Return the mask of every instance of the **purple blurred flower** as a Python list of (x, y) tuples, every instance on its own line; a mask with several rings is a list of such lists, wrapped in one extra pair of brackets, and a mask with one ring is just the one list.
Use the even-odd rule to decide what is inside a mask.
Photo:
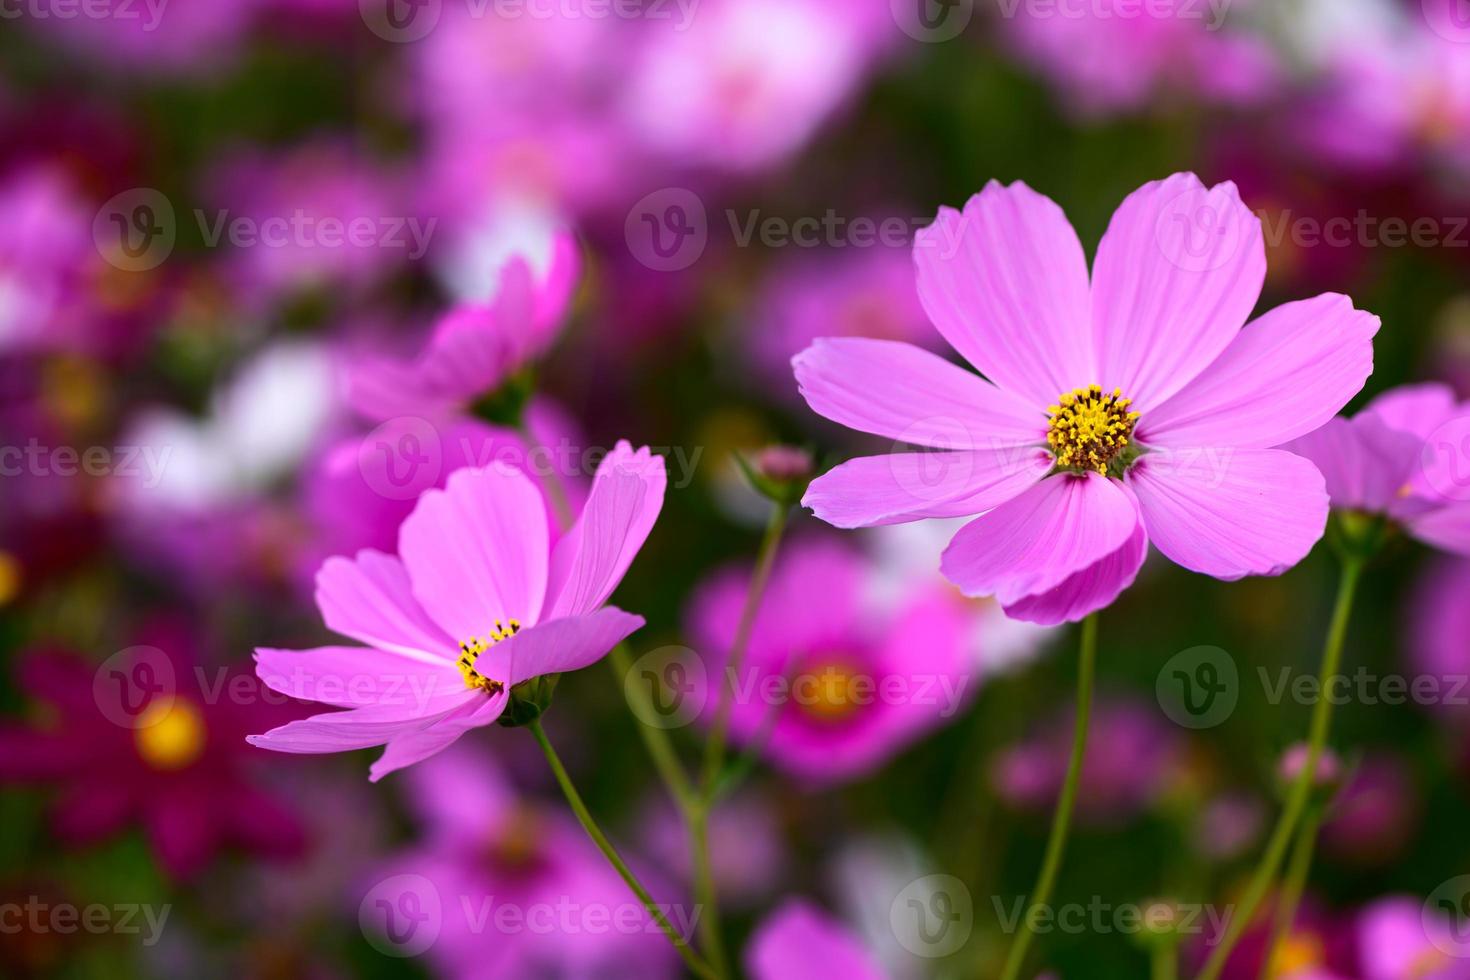
[[(744, 791), (724, 800), (711, 812), (709, 824), (710, 853), (714, 877), (722, 906), (750, 908), (769, 895), (785, 869), (788, 857), (783, 846), (780, 823), (772, 801), (756, 791)], [(690, 851), (681, 815), (667, 799), (661, 796), (645, 809), (641, 837), (644, 853), (680, 883), (689, 886), (693, 881)]]
[[(879, 610), (866, 600), (875, 570), (868, 560), (838, 543), (813, 539), (788, 544), (774, 571), (734, 686), (731, 737), (744, 743), (770, 736), (763, 753), (779, 768), (817, 784), (840, 782), (870, 773), (911, 742), (954, 717), (973, 690), (976, 678), (966, 644), (971, 615), (937, 579), (911, 591), (895, 609)], [(710, 686), (706, 706), (712, 712), (726, 678), (726, 662), (744, 602), (749, 572), (743, 567), (720, 570), (702, 584), (687, 607), (687, 627), (705, 658)]]
[(1342, 862), (1358, 866), (1374, 866), (1390, 864), (1398, 858), (1412, 839), (1419, 819), (1420, 793), (1407, 760), (1385, 753), (1374, 753), (1366, 756), (1359, 762), (1327, 813), (1320, 837), (1323, 850)]
[(0, 225), (8, 230), (0, 244), (0, 353), (38, 350), (85, 349), (94, 324), (96, 287), (105, 267), (90, 234), (93, 214), (58, 171), (36, 166), (5, 177), (0, 183)]
[[(1435, 678), (1439, 696), (1432, 699), (1431, 707), (1470, 721), (1463, 698), (1453, 699), (1447, 696), (1466, 686), (1466, 679), (1470, 677), (1470, 592), (1470, 561), (1454, 558), (1435, 561), (1422, 576), (1413, 591), (1408, 618), (1408, 658), (1416, 677)], [(1459, 700), (1459, 705), (1449, 704), (1453, 700)]]
[(790, 899), (770, 914), (756, 929), (745, 952), (745, 967), (754, 980), (812, 980), (819, 977), (840, 977), (846, 980), (884, 980), (885, 975), (879, 965), (850, 930), (811, 903), (801, 899)]
[(1408, 896), (1387, 896), (1372, 903), (1359, 912), (1356, 927), (1362, 980), (1465, 980), (1470, 977), (1470, 961), (1452, 956), (1445, 949), (1455, 950), (1461, 942), (1452, 932), (1453, 922), (1437, 910), (1429, 913), (1420, 899)]

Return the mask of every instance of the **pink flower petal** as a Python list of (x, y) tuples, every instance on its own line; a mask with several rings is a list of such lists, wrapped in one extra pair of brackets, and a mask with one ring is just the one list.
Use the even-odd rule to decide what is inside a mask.
[(1077, 384), (1097, 382), (1107, 389), (1119, 386), (1138, 410), (1148, 413), (1198, 376), (1235, 339), (1259, 297), (1266, 268), (1261, 221), (1243, 205), (1232, 182), (1206, 190), (1194, 174), (1184, 173), (1144, 185), (1122, 202), (1100, 244), (1093, 269), (1092, 310), (1100, 377), (1081, 379)]
[(1234, 446), (1251, 449), (1272, 448), (1326, 424), (1362, 387), (1373, 368), (1372, 339), (1380, 327), (1379, 317), (1354, 309), (1348, 296), (1324, 294), (1315, 298), (1281, 305), (1245, 327), (1225, 351), (1199, 377), (1141, 419), (1138, 436), (1141, 442), (1173, 446)]
[(754, 980), (810, 980), (817, 977), (840, 977), (844, 980), (882, 980), (885, 974), (879, 965), (851, 931), (805, 900), (788, 900), (757, 928), (746, 951), (746, 969)]
[(850, 428), (922, 446), (966, 450), (1045, 441), (1046, 421), (1041, 407), (998, 388), (978, 376), (927, 351), (903, 342), (861, 338), (822, 338), (796, 356), (792, 362), (802, 395), (815, 413)]
[(429, 699), (422, 713), (412, 713), (406, 705), (368, 706), (345, 711), (323, 713), (288, 723), (263, 734), (246, 736), (249, 744), (274, 751), (301, 754), (329, 753), (378, 746), (428, 728), (438, 721), (471, 704), (477, 704), (488, 698), (482, 691), (461, 688), (459, 693)]
[(363, 550), (353, 559), (333, 557), (324, 562), (316, 577), (316, 601), (326, 626), (333, 631), (370, 645), (430, 663), (447, 661), (456, 655), (457, 641), (445, 634), (427, 615), (414, 597), (408, 574), (399, 558), (370, 550)]
[(1105, 558), (1126, 544), (1138, 525), (1138, 511), (1129, 494), (1115, 481), (1093, 473), (1082, 477), (1061, 475), (1049, 478), (963, 527), (942, 555), (941, 572), (968, 595), (994, 595), (1004, 607), (1059, 586), (1072, 575)]
[(1438, 427), (1452, 418), (1459, 409), (1453, 389), (1439, 382), (1396, 387), (1372, 400), (1362, 413), (1376, 415), (1388, 428), (1416, 435), (1421, 441), (1427, 439)]
[(1323, 476), (1310, 461), (1283, 450), (1203, 450), (1198, 457), (1143, 458), (1128, 472), (1128, 485), (1136, 494), (1150, 538), (1160, 551), (1183, 567), (1224, 580), (1233, 580), (1251, 574), (1279, 574), (1303, 559), (1324, 532), (1329, 509)]
[(1079, 621), (1092, 612), (1108, 607), (1127, 588), (1133, 584), (1147, 554), (1149, 538), (1141, 521), (1133, 534), (1123, 546), (1099, 561), (1072, 575), (1053, 589), (1026, 597), (1003, 608), (1008, 617), (1047, 626)]
[(524, 474), (508, 467), (493, 465), (484, 468), (459, 470), (449, 478), (446, 489), (426, 491), (400, 529), (399, 550), (421, 607), (457, 643), (493, 631), (495, 622), (515, 618), (527, 625), (538, 621), (546, 588), (549, 542), (541, 494)]
[(508, 674), (512, 685), (534, 677), (580, 669), (598, 661), (629, 635), (644, 625), (644, 619), (611, 606), (606, 606), (588, 614), (548, 621), (522, 630), (514, 636), (493, 646), (485, 656), (491, 658), (482, 673), (494, 679)]
[(615, 589), (648, 536), (662, 508), (666, 484), (666, 469), (663, 459), (643, 447), (635, 452), (626, 441), (621, 441), (600, 464), (586, 506), (570, 531), (558, 542), (551, 559), (549, 597), (547, 619), (579, 615), (599, 607)]
[(370, 782), (377, 782), (390, 773), (424, 760), (446, 749), (473, 728), (489, 725), (498, 719), (509, 703), (508, 691), (484, 698), (481, 704), (470, 704), (426, 729), (408, 734), (388, 742), (382, 755), (370, 766), (369, 775)]
[(928, 518), (967, 516), (981, 513), (1014, 497), (1041, 480), (1051, 468), (1052, 456), (1040, 449), (1007, 449), (996, 451), (914, 453), (858, 458), (845, 462), (812, 482), (802, 501), (820, 519), (838, 528), (852, 528), (901, 523)]
[(1470, 557), (1470, 503), (1460, 503), (1443, 507), (1411, 519), (1407, 523), (1407, 530), (1416, 539), (1450, 553)]
[(1025, 397), (1040, 412), (1064, 391), (1096, 380), (1086, 260), (1080, 242), (1060, 207), (1020, 182), (1005, 187), (993, 181), (966, 203), (963, 213), (944, 207), (931, 225), (917, 233), (914, 249), (920, 299), (931, 320), (954, 348), (998, 387)]
[(1351, 419), (1339, 417), (1282, 447), (1313, 462), (1322, 474), (1333, 505), (1342, 508), (1383, 512), (1395, 507), (1401, 499), (1400, 492), (1412, 476), (1421, 453), (1422, 439), (1409, 433), (1390, 429), (1375, 415), (1365, 412)]
[(255, 650), (256, 673), (270, 689), (294, 698), (350, 708), (372, 705), (394, 705), (423, 704), (436, 695), (465, 691), (463, 676), (449, 659), (441, 659), (435, 664), (428, 664), (391, 652), (370, 647), (346, 647), (334, 646), (303, 650), (260, 649)]

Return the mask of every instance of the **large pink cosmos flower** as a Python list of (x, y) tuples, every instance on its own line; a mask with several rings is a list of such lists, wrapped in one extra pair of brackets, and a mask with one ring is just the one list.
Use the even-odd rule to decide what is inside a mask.
[(525, 474), (500, 464), (453, 473), (444, 490), (428, 490), (399, 530), (399, 557), (370, 550), (328, 560), (317, 574), (317, 604), (329, 629), (369, 644), (365, 647), (331, 646), (302, 651), (258, 649), (257, 673), (274, 691), (347, 709), (314, 716), (250, 738), (256, 746), (291, 753), (325, 753), (387, 745), (370, 772), (373, 780), (439, 752), (470, 729), (495, 722), (507, 708), (512, 687), (525, 680), (588, 666), (644, 623), (642, 618), (604, 604), (651, 530), (662, 505), (666, 479), (662, 458), (621, 441), (598, 469), (586, 506), (571, 530), (552, 545), (541, 494)]
[(1146, 184), (1122, 202), (1099, 246), (1090, 281), (1082, 246), (1058, 205), (1023, 184), (990, 184), (960, 212), (946, 208), (917, 238), (914, 252), (921, 302), (940, 332), (986, 379), (908, 344), (862, 339), (822, 339), (793, 360), (802, 393), (815, 412), (856, 429), (946, 452), (894, 454), (850, 460), (814, 482), (803, 501), (824, 521), (845, 528), (981, 514), (957, 533), (942, 558), (943, 573), (969, 595), (994, 595), (1011, 617), (1049, 624), (1078, 619), (1110, 603), (1136, 576), (1150, 541), (1181, 566), (1222, 579), (1280, 573), (1303, 558), (1324, 531), (1328, 505), (1322, 476), (1309, 461), (1275, 448), (1324, 424), (1361, 387), (1372, 368), (1372, 340), (1380, 321), (1334, 293), (1284, 305), (1245, 325), (1263, 286), (1265, 263), (1262, 228), (1229, 182), (1207, 190), (1192, 173)]
[(1386, 516), (1419, 541), (1455, 554), (1470, 555), (1470, 482), (1462, 471), (1465, 465), (1463, 439), (1470, 435), (1470, 403), (1458, 404), (1453, 391), (1444, 384), (1425, 384), (1396, 387), (1375, 399), (1361, 412), (1351, 418), (1334, 418), (1317, 430), (1291, 443), (1290, 450), (1312, 460), (1322, 472), (1334, 507)]

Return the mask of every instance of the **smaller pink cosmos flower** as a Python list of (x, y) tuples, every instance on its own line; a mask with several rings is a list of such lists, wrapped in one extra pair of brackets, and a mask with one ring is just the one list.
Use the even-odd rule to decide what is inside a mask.
[(1470, 976), (1470, 961), (1451, 953), (1463, 947), (1463, 940), (1456, 932), (1456, 923), (1440, 909), (1428, 910), (1418, 897), (1394, 895), (1379, 899), (1360, 911), (1355, 931), (1363, 980), (1467, 980)]
[(1461, 721), (1470, 720), (1470, 713), (1463, 698), (1450, 698), (1445, 696), (1464, 683), (1462, 679), (1470, 674), (1470, 614), (1470, 562), (1456, 558), (1433, 562), (1420, 577), (1413, 590), (1408, 613), (1406, 645), (1414, 676), (1436, 678), (1439, 697), (1432, 699), (1434, 709)]
[[(935, 575), (884, 610), (873, 600), (877, 582), (869, 560), (832, 541), (793, 541), (776, 566), (742, 663), (733, 680), (732, 736), (741, 742), (758, 738), (770, 727), (764, 754), (785, 772), (825, 785), (869, 773), (910, 743), (956, 715), (977, 686), (969, 644), (976, 615)], [(726, 683), (725, 657), (733, 642), (748, 583), (748, 568), (720, 571), (699, 589), (690, 605), (689, 629), (706, 655), (711, 692)], [(712, 694), (707, 703), (711, 712), (718, 698)]]
[(808, 901), (794, 898), (783, 904), (758, 926), (745, 952), (746, 970), (756, 980), (806, 980), (817, 977), (841, 977), (845, 980), (881, 980), (886, 976), (878, 961), (850, 929)]
[(499, 268), (499, 289), (487, 303), (465, 303), (454, 308), (437, 323), (425, 349), (410, 362), (374, 358), (352, 370), (348, 378), (349, 400), (367, 418), (388, 419), (403, 416), (439, 416), (468, 407), (478, 398), (491, 393), (553, 343), (570, 304), (580, 272), (580, 258), (574, 238), (564, 231), (556, 235), (547, 260), (533, 265), (531, 257), (515, 254)]
[[(1470, 444), (1470, 403), (1457, 403), (1453, 390), (1439, 383), (1397, 387), (1373, 400), (1362, 412), (1351, 418), (1334, 418), (1321, 428), (1291, 443), (1287, 448), (1313, 461), (1323, 473), (1333, 506), (1342, 510), (1385, 515), (1420, 542), (1455, 554), (1470, 555), (1470, 487), (1465, 446)], [(1465, 420), (1455, 438), (1457, 419)]]
[(512, 687), (526, 680), (588, 666), (645, 623), (642, 618), (604, 604), (648, 535), (661, 509), (667, 479), (662, 458), (621, 441), (598, 469), (587, 503), (573, 527), (552, 546), (542, 496), (524, 473), (498, 465), (455, 472), (443, 490), (428, 490), (399, 530), (398, 557), (370, 550), (328, 560), (317, 575), (317, 603), (327, 627), (369, 646), (331, 646), (302, 651), (258, 649), (257, 673), (274, 691), (347, 709), (317, 715), (250, 738), (256, 746), (291, 753), (321, 753), (387, 746), (370, 771), (373, 780), (441, 751), (470, 729), (496, 722), (508, 706)]
[(968, 595), (994, 595), (1011, 617), (1049, 625), (1077, 619), (1112, 602), (1135, 579), (1150, 541), (1178, 565), (1221, 579), (1280, 573), (1305, 557), (1325, 529), (1328, 504), (1321, 473), (1302, 457), (1275, 448), (1324, 424), (1359, 390), (1372, 369), (1372, 340), (1380, 321), (1333, 293), (1284, 305), (1246, 324), (1260, 294), (1266, 266), (1261, 224), (1228, 182), (1207, 190), (1193, 174), (1178, 174), (1131, 193), (1114, 215), (1089, 273), (1081, 245), (1058, 205), (1023, 185), (990, 184), (960, 212), (946, 208), (917, 238), (914, 250), (920, 300), (939, 331), (986, 379), (909, 344), (852, 338), (820, 340), (793, 360), (801, 392), (814, 412), (855, 429), (940, 451), (852, 459), (813, 482), (803, 502), (831, 525), (848, 528), (980, 514), (957, 533), (941, 559), (942, 572)]

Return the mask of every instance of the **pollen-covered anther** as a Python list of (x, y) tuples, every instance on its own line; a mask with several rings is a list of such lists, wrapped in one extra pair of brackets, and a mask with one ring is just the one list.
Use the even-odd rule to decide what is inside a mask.
[(1099, 384), (1065, 393), (1046, 411), (1049, 419), (1047, 441), (1060, 467), (1078, 472), (1094, 471), (1106, 476), (1110, 464), (1127, 449), (1139, 412), (1128, 410), (1132, 400), (1122, 397), (1122, 389), (1115, 388), (1109, 393), (1104, 392)]
[(480, 673), (476, 668), (479, 657), (491, 646), (517, 634), (521, 628), (521, 623), (515, 619), (510, 619), (504, 624), (499, 620), (495, 620), (493, 629), (488, 635), (487, 639), (472, 637), (467, 641), (460, 643), (461, 655), (456, 662), (464, 678), (467, 688), (484, 690), (488, 694), (494, 695), (503, 691), (505, 687), (504, 682), (489, 678)]

